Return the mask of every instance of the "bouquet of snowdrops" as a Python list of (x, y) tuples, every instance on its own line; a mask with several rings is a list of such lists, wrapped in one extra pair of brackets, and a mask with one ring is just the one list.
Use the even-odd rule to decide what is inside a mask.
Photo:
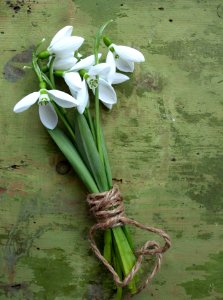
[[(136, 285), (138, 280), (136, 273), (140, 266), (144, 254), (156, 254), (157, 262), (146, 283), (150, 281), (159, 268), (161, 260), (161, 253), (167, 250), (171, 244), (168, 237), (163, 231), (150, 227), (145, 226), (125, 217), (123, 201), (117, 186), (113, 186), (112, 177), (104, 136), (100, 123), (100, 102), (109, 109), (118, 101), (113, 85), (124, 82), (130, 78), (121, 72), (133, 72), (135, 63), (144, 62), (144, 55), (137, 50), (126, 46), (117, 45), (104, 35), (104, 30), (111, 20), (100, 28), (96, 35), (93, 54), (84, 58), (79, 49), (85, 40), (81, 37), (72, 36), (73, 26), (66, 26), (57, 32), (47, 49), (43, 51), (38, 51), (44, 40), (33, 50), (32, 61), (32, 67), (39, 83), (39, 90), (27, 95), (15, 105), (14, 112), (18, 113), (26, 110), (34, 104), (38, 105), (40, 119), (59, 148), (63, 153), (85, 185), (89, 193), (87, 200), (90, 205), (90, 209), (97, 219), (97, 224), (92, 227), (89, 234), (92, 249), (112, 274), (117, 286), (116, 299), (121, 299), (123, 295), (123, 287), (127, 286), (131, 294), (137, 293)], [(165, 239), (165, 245), (161, 248), (156, 242), (147, 242), (137, 257), (134, 252), (133, 242), (127, 224), (132, 224), (141, 228), (160, 234)], [(94, 239), (94, 234), (97, 229), (102, 229), (104, 233), (104, 244), (99, 247), (104, 250), (99, 250)], [(70, 94), (61, 91), (56, 85), (56, 77), (62, 77), (70, 89)], [(99, 50), (102, 39), (108, 50), (106, 59), (102, 63), (102, 55)], [(72, 119), (68, 117), (67, 109), (73, 109)], [(58, 120), (64, 125), (62, 131), (58, 126)], [(90, 98), (95, 98), (92, 104)]]

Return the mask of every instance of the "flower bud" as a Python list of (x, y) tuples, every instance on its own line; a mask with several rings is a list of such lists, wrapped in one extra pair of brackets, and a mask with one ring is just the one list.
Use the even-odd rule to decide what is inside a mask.
[(108, 37), (104, 36), (103, 39), (104, 44), (108, 47), (111, 47), (109, 46), (113, 43), (112, 42)]
[(38, 55), (38, 58), (42, 59), (46, 59), (49, 58), (50, 54), (48, 50), (43, 50), (45, 51), (41, 51)]

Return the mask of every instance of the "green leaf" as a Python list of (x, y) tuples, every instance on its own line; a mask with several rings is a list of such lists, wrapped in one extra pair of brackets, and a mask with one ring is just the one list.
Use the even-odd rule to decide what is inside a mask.
[[(133, 252), (123, 231), (122, 230), (121, 226), (117, 227), (112, 228), (113, 238), (114, 236), (114, 242), (117, 248), (117, 250), (119, 254), (122, 270), (125, 276), (127, 276), (131, 270), (135, 263), (136, 259), (136, 258)], [(136, 293), (135, 279), (133, 278), (131, 282), (128, 284), (128, 288), (129, 288), (132, 294)]]
[(76, 111), (75, 112), (75, 128), (76, 142), (78, 150), (85, 163), (92, 175), (97, 185), (100, 192), (104, 192), (104, 191), (108, 190), (107, 177), (106, 175), (104, 166), (99, 156), (99, 155), (95, 142), (88, 124), (84, 115), (80, 114)]
[(110, 20), (108, 21), (100, 27), (96, 35), (94, 47), (95, 58), (96, 60), (96, 65), (98, 62), (98, 52), (100, 44), (100, 42), (103, 32), (109, 23), (110, 25), (110, 23), (114, 21), (112, 20)]
[(111, 263), (112, 249), (112, 233), (110, 228), (109, 228), (105, 230), (104, 235), (104, 244), (103, 255), (108, 262)]
[[(117, 247), (116, 243), (113, 240), (113, 250), (114, 250), (112, 258), (113, 258), (113, 262), (114, 268), (116, 272), (121, 280), (123, 279), (123, 273), (122, 273), (120, 257)], [(117, 286), (117, 291), (114, 300), (121, 300), (122, 298), (122, 294), (123, 290), (122, 288)]]
[(58, 128), (56, 128), (52, 130), (48, 130), (49, 133), (52, 138), (57, 145), (63, 153), (72, 166), (75, 171), (83, 182), (86, 187), (90, 193), (95, 193), (99, 192), (99, 191), (95, 182), (91, 175), (73, 144), (72, 144), (68, 138), (63, 132), (63, 131)]

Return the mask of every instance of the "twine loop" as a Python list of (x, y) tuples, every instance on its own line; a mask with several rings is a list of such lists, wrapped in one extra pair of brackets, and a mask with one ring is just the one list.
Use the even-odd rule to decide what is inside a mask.
[[(170, 248), (171, 244), (169, 235), (162, 230), (154, 227), (147, 226), (125, 216), (125, 210), (123, 200), (118, 187), (114, 186), (111, 190), (105, 192), (89, 194), (87, 197), (87, 201), (90, 206), (90, 210), (96, 219), (97, 223), (92, 226), (89, 231), (89, 239), (93, 252), (111, 273), (117, 286), (124, 287), (131, 281), (141, 266), (144, 256), (147, 255), (155, 256), (155, 262), (152, 270), (142, 285), (137, 290), (138, 293), (148, 285), (159, 270), (161, 266), (162, 258), (162, 254)], [(127, 276), (122, 281), (112, 266), (103, 256), (99, 250), (94, 239), (94, 236), (97, 230), (104, 230), (118, 226), (124, 225), (126, 224), (132, 225), (139, 228), (156, 234), (160, 236), (164, 239), (164, 244), (162, 247), (157, 241), (148, 241), (139, 249), (135, 253), (137, 258), (135, 264)]]

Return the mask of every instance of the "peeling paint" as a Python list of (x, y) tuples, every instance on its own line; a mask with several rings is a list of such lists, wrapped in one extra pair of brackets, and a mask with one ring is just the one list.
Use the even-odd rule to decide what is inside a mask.
[(31, 58), (33, 47), (33, 46), (28, 49), (14, 55), (9, 61), (5, 63), (4, 68), (3, 74), (5, 79), (11, 82), (15, 82), (19, 79), (25, 75), (25, 71), (23, 69), (24, 64), (31, 63)]
[[(214, 295), (217, 293), (223, 293), (222, 279), (223, 275), (222, 265), (223, 263), (223, 252), (219, 252), (218, 254), (211, 254), (210, 257), (210, 261), (209, 261), (202, 265), (194, 265), (186, 269), (189, 271), (193, 271), (193, 280), (186, 282), (182, 283), (182, 285), (185, 289), (187, 294), (191, 296), (193, 300), (194, 299), (201, 299), (208, 296), (212, 296), (212, 299), (216, 299)], [(204, 274), (201, 279), (194, 276), (195, 272)]]

